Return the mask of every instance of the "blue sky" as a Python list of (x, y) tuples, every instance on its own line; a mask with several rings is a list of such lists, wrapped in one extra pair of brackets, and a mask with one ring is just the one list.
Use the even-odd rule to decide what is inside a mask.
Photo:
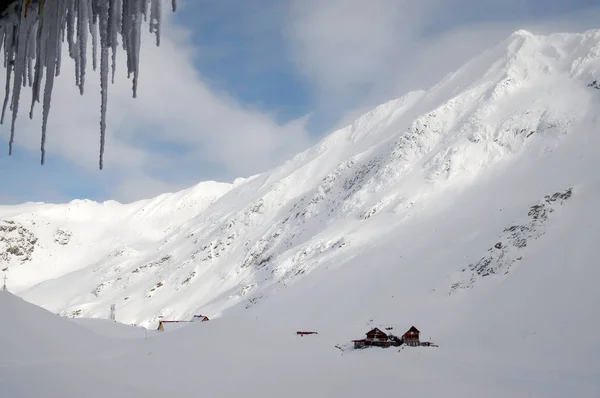
[[(515, 30), (523, 28), (542, 33), (600, 28), (600, 11), (596, 0), (352, 0), (186, 0), (181, 0), (177, 13), (166, 17), (161, 48), (155, 48), (150, 35), (143, 35), (140, 93), (137, 99), (131, 99), (131, 82), (125, 78), (122, 53), (117, 65), (119, 70), (116, 84), (109, 88), (109, 130), (105, 171), (97, 170), (99, 99), (98, 75), (90, 71), (85, 96), (80, 98), (74, 86), (70, 58), (56, 84), (48, 134), (49, 153), (45, 167), (39, 165), (40, 112), (30, 122), (25, 111), (20, 113), (14, 156), (8, 157), (7, 139), (8, 125), (0, 125), (0, 205), (28, 201), (62, 202), (78, 198), (130, 201), (186, 187), (205, 179), (228, 181), (268, 170), (313, 144), (324, 135), (376, 105), (413, 89), (427, 88), (480, 51), (497, 43)], [(29, 102), (29, 93), (23, 93), (23, 101)]]

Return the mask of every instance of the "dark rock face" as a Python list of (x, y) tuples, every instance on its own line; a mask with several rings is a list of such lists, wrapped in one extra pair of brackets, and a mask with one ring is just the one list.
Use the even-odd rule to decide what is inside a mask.
[(523, 259), (523, 255), (529, 242), (541, 238), (545, 233), (546, 225), (550, 216), (558, 206), (562, 205), (573, 195), (573, 189), (569, 188), (565, 191), (548, 195), (542, 200), (530, 207), (526, 217), (523, 221), (505, 228), (499, 236), (498, 242), (488, 249), (486, 254), (474, 264), (470, 264), (461, 271), (469, 276), (452, 284), (449, 295), (459, 290), (473, 287), (478, 279), (492, 275), (501, 274), (508, 274), (512, 266)]

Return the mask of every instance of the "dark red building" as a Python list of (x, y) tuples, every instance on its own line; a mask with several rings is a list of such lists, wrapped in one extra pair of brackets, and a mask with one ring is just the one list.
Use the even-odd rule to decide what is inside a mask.
[(356, 348), (363, 348), (369, 346), (374, 346), (387, 348), (393, 345), (396, 346), (401, 344), (400, 339), (390, 334), (386, 334), (386, 333), (377, 328), (375, 328), (366, 333), (366, 338), (359, 340), (353, 340), (354, 346)]
[(375, 328), (370, 331), (366, 333), (367, 339), (366, 337), (367, 342), (371, 345), (378, 346), (389, 346), (389, 344), (388, 339), (389, 341), (388, 335), (384, 332), (377, 328)]
[(420, 346), (420, 331), (414, 326), (412, 326), (402, 337), (403, 343), (409, 346)]

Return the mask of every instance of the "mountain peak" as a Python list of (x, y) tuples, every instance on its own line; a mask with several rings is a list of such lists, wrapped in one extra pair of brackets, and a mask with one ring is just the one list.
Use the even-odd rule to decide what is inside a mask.
[(527, 30), (523, 29), (519, 29), (511, 34), (511, 37), (516, 37), (529, 38), (534, 36), (535, 35), (531, 32)]
[[(579, 167), (581, 155), (567, 151), (569, 140), (594, 140), (599, 121), (595, 116), (600, 105), (600, 93), (587, 86), (598, 73), (600, 36), (595, 33), (538, 36), (520, 29), (506, 40), (483, 53), (427, 91), (414, 92), (379, 106), (274, 170), (229, 184), (203, 183), (183, 191), (121, 206), (27, 206), (28, 214), (5, 210), (6, 218), (15, 223), (2, 243), (8, 254), (0, 254), (0, 266), (10, 268), (12, 286), (32, 302), (42, 302), (55, 312), (70, 316), (104, 316), (111, 303), (117, 303), (122, 321), (151, 325), (161, 318), (184, 319), (201, 312), (212, 318), (231, 308), (250, 309), (314, 271), (344, 266), (354, 258), (381, 245), (412, 253), (415, 264), (430, 264), (429, 251), (422, 246), (437, 247), (416, 239), (413, 235), (442, 240), (439, 230), (450, 233), (443, 238), (460, 241), (472, 233), (461, 226), (473, 215), (449, 224), (444, 219), (453, 215), (440, 210), (458, 204), (461, 192), (471, 192), (472, 197), (461, 197), (485, 223), (478, 233), (492, 240), (497, 234), (487, 228), (504, 228), (547, 193), (555, 193), (575, 184), (574, 179), (588, 177)], [(461, 257), (447, 267), (463, 267), (462, 260), (470, 248), (461, 247)], [(17, 244), (27, 249), (27, 261), (13, 253)], [(429, 229), (424, 229), (419, 220), (436, 219)], [(589, 143), (584, 149), (600, 148)]]

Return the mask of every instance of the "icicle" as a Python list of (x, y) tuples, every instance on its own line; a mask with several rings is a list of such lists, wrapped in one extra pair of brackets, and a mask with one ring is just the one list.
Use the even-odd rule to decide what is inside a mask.
[(74, 60), (75, 66), (75, 84), (78, 85), (79, 81), (80, 68), (79, 57), (79, 53), (77, 50), (75, 37), (77, 9), (77, 2), (74, 0), (66, 0), (66, 27), (67, 25), (66, 33), (68, 45), (69, 56)]
[(148, 4), (147, 0), (141, 0), (140, 7), (141, 5), (141, 14), (143, 15), (145, 23), (147, 21), (148, 13)]
[(35, 102), (40, 102), (41, 85), (44, 74), (44, 69), (46, 66), (46, 56), (48, 47), (50, 31), (52, 20), (49, 18), (40, 18), (39, 22), (37, 40), (36, 63), (34, 81), (32, 91), (32, 101), (30, 111), (30, 119), (33, 119), (33, 113)]
[(101, 126), (100, 143), (99, 168), (103, 170), (103, 162), (105, 146), (106, 122), (108, 87), (108, 75), (109, 71), (108, 60), (108, 44), (110, 37), (110, 13), (108, 0), (98, 0), (99, 29), (101, 45), (101, 64), (100, 68), (101, 88), (101, 115), (100, 128)]
[(129, 79), (131, 77), (132, 69), (132, 56), (131, 52), (132, 42), (132, 24), (131, 15), (133, 14), (132, 10), (134, 6), (134, 0), (124, 0), (123, 3), (123, 12), (122, 29), (123, 47), (126, 53), (127, 71), (127, 75)]
[(7, 63), (8, 55), (10, 51), (9, 46), (9, 40), (10, 30), (11, 26), (9, 24), (6, 29), (6, 31), (3, 36), (3, 42), (5, 50), (3, 59), (3, 63), (5, 68), (7, 67)]
[(150, 26), (150, 33), (155, 33), (156, 39), (156, 45), (160, 47), (161, 23), (162, 15), (162, 11), (161, 0), (151, 0), (151, 10), (149, 28)]
[[(136, 99), (139, 79), (139, 70), (142, 20), (149, 20), (149, 32), (156, 35), (156, 46), (160, 45), (162, 10), (161, 0), (21, 0), (0, 20), (0, 45), (6, 70), (5, 97), (0, 118), (2, 124), (8, 107), (12, 112), (11, 135), (8, 152), (11, 154), (21, 91), (23, 87), (31, 86), (32, 96), (29, 116), (32, 120), (36, 101), (40, 102), (42, 82), (45, 76), (42, 111), (42, 137), (41, 141), (42, 165), (45, 161), (46, 134), (55, 77), (60, 75), (62, 63), (62, 45), (67, 42), (69, 56), (75, 63), (75, 82), (83, 96), (86, 77), (88, 41), (88, 35), (92, 35), (92, 66), (95, 72), (100, 61), (101, 90), (100, 151), (99, 165), (102, 170), (105, 144), (108, 95), (108, 77), (111, 72), (111, 82), (115, 81), (118, 42), (120, 35), (126, 59), (128, 77), (133, 79), (132, 96)], [(171, 0), (173, 12), (178, 8), (176, 0)], [(109, 68), (109, 55), (112, 60)]]
[(40, 24), (36, 20), (31, 29), (28, 40), (27, 68), (27, 82), (29, 87), (32, 87), (33, 77), (33, 61), (35, 58), (37, 46), (37, 40), (36, 42), (38, 26)]
[(5, 50), (6, 54), (5, 59), (5, 63), (7, 71), (5, 89), (5, 99), (3, 104), (2, 113), (0, 120), (0, 124), (4, 124), (4, 118), (10, 95), (10, 82), (11, 74), (13, 69), (14, 57), (14, 25), (10, 25), (5, 38)]
[[(74, 37), (70, 45), (71, 46), (69, 50), (70, 57), (74, 60), (75, 74), (75, 85), (80, 88), (81, 64), (80, 55), (79, 41)], [(73, 36), (75, 36), (78, 31), (77, 15), (79, 14), (79, 4), (74, 0), (69, 0), (73, 2), (71, 14), (73, 19), (72, 26), (72, 32)]]
[(43, 32), (45, 25), (41, 19), (38, 26), (36, 53), (36, 61), (34, 69), (34, 78), (32, 88), (32, 98), (29, 115), (30, 119), (33, 119), (33, 112), (36, 100), (39, 103), (39, 96), (41, 81), (43, 74), (43, 59), (42, 55), (43, 53), (42, 49), (45, 48), (44, 43), (40, 38), (44, 37)]
[(41, 83), (44, 73), (44, 63), (46, 51), (46, 46), (48, 42), (48, 24), (44, 22), (43, 18), (39, 20), (37, 37), (36, 58), (35, 71), (32, 92), (32, 99), (29, 117), (33, 120), (33, 113), (35, 102), (40, 102), (40, 97)]
[(5, 35), (5, 28), (2, 26), (0, 26), (0, 51), (2, 50), (3, 46), (4, 39)]
[(45, 153), (47, 124), (50, 108), (51, 98), (54, 82), (55, 74), (55, 70), (58, 62), (61, 45), (60, 38), (60, 29), (59, 20), (61, 10), (64, 0), (56, 0), (45, 5), (47, 11), (50, 15), (49, 34), (47, 46), (46, 59), (45, 63), (48, 70), (44, 92), (43, 107), (41, 150), (41, 164), (45, 165)]
[(140, 7), (141, 3), (147, 4), (145, 0), (134, 0), (136, 7), (134, 10), (135, 19), (135, 23), (133, 31), (133, 58), (132, 56), (133, 63), (132, 67), (133, 71), (133, 98), (137, 98), (137, 90), (139, 78), (139, 58), (141, 43), (141, 28)]
[(36, 21), (32, 19), (24, 19), (24, 9), (22, 12), (22, 17), (19, 22), (18, 34), (16, 37), (16, 54), (14, 60), (14, 79), (12, 100), (12, 118), (9, 143), (9, 155), (12, 155), (12, 150), (14, 141), (16, 120), (17, 119), (22, 82), (25, 75), (24, 73), (28, 51), (27, 46), (29, 42), (29, 37)]
[(26, 0), (24, 6), (24, 17), (27, 18), (29, 7), (31, 3), (31, 0)]
[(67, 0), (66, 7), (66, 32), (67, 40), (68, 44), (69, 56), (76, 60), (77, 54), (75, 50), (76, 45), (74, 37), (75, 32), (76, 18), (76, 6), (77, 2), (74, 0)]
[(59, 25), (59, 36), (57, 44), (58, 51), (57, 54), (57, 59), (55, 71), (55, 77), (58, 77), (60, 74), (62, 66), (62, 57), (61, 44), (64, 43), (66, 34), (67, 19), (66, 15), (67, 11), (66, 2), (69, 0), (62, 0), (58, 11), (58, 15), (56, 21)]
[(57, 77), (61, 74), (60, 73), (62, 65), (62, 51), (59, 50), (56, 56), (55, 71), (54, 76)]
[(112, 73), (111, 80), (113, 84), (115, 80), (116, 64), (116, 57), (118, 45), (118, 37), (119, 29), (121, 22), (121, 10), (122, 6), (120, 0), (111, 0), (109, 12), (109, 32), (108, 36), (109, 40), (108, 46), (110, 46), (112, 53), (112, 63), (111, 67)]
[(81, 96), (84, 94), (85, 79), (87, 63), (87, 48), (88, 28), (90, 25), (90, 15), (91, 15), (89, 2), (86, 0), (78, 1), (78, 10), (77, 30), (79, 53), (79, 79), (77, 83), (79, 86)]
[[(97, 56), (98, 38), (97, 27), (98, 27), (96, 11), (94, 9), (94, 3), (90, 0), (89, 7), (90, 12), (91, 16), (90, 21), (90, 30), (92, 37), (92, 49), (93, 61), (92, 59), (93, 70), (96, 71), (97, 69)], [(80, 1), (86, 1), (82, 0)]]

